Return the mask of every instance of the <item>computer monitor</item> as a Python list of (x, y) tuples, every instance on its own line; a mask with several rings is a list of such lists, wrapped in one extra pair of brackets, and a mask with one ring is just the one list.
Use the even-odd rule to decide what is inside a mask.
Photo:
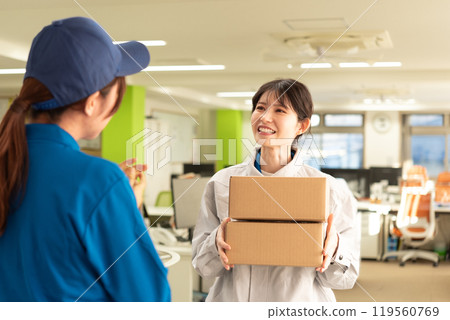
[(183, 173), (194, 173), (199, 174), (203, 177), (210, 177), (214, 175), (215, 173), (215, 164), (211, 163), (212, 164), (198, 164), (198, 165), (190, 163), (184, 163), (183, 166)]
[(370, 170), (366, 169), (351, 169), (329, 168), (321, 168), (321, 171), (330, 175), (336, 178), (341, 178), (346, 181), (348, 186), (353, 193), (356, 197), (365, 198), (370, 197)]
[(402, 168), (384, 167), (370, 167), (370, 184), (374, 183), (379, 182), (382, 180), (388, 180), (390, 186), (391, 185), (398, 185), (398, 181), (402, 176)]
[(197, 222), (197, 220), (205, 187), (210, 179), (209, 177), (196, 177), (189, 179), (177, 179), (179, 178), (172, 179), (172, 192), (174, 204), (173, 206), (174, 210), (174, 219), (176, 228), (189, 228), (189, 237), (192, 241), (192, 232)]

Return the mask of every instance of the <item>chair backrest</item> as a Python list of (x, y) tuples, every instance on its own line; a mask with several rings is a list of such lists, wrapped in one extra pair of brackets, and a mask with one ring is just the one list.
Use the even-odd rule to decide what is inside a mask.
[(402, 180), (401, 184), (401, 188), (408, 187), (424, 187), (426, 183), (428, 180), (427, 170), (425, 167), (418, 165), (413, 165), (407, 172), (407, 174), (406, 179)]
[(427, 169), (424, 167), (420, 165), (413, 165), (407, 172), (407, 178), (420, 177), (422, 177), (428, 180)]
[(441, 184), (446, 184), (450, 183), (450, 172), (446, 171), (447, 172), (441, 172), (438, 176), (437, 180), (437, 184), (443, 183)]
[(421, 187), (405, 187), (402, 191), (402, 196), (397, 218), (397, 226), (405, 238), (414, 239), (430, 239), (433, 237), (435, 229), (435, 215), (433, 206), (434, 196), (434, 191)]
[(436, 202), (445, 203), (450, 203), (450, 172), (441, 172), (438, 176), (436, 183), (435, 190), (436, 194), (435, 195), (435, 200)]
[(450, 186), (448, 185), (436, 185), (436, 188), (435, 186), (436, 192), (435, 201), (441, 203), (450, 203)]
[(172, 206), (173, 201), (172, 196), (172, 192), (170, 191), (161, 191), (158, 195), (155, 203), (155, 207), (168, 207)]

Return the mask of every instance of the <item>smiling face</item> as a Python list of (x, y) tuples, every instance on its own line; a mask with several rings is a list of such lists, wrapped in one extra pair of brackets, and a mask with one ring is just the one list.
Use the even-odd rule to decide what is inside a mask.
[(296, 136), (302, 132), (302, 122), (298, 120), (298, 115), (293, 109), (289, 102), (286, 100), (283, 106), (277, 99), (277, 95), (273, 92), (269, 91), (263, 93), (263, 94), (258, 101), (251, 117), (252, 129), (255, 140), (264, 147), (274, 147), (282, 145), (291, 145)]

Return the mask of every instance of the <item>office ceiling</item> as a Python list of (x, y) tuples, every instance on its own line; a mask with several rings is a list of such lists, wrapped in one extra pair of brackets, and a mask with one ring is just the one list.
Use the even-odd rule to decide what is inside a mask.
[[(227, 69), (220, 71), (148, 72), (129, 77), (128, 83), (146, 86), (151, 106), (157, 109), (171, 109), (183, 112), (181, 108), (221, 108), (248, 109), (244, 98), (218, 98), (215, 93), (225, 91), (254, 91), (263, 83), (274, 78), (287, 77), (298, 79), (309, 86), (318, 110), (331, 111), (358, 110), (446, 110), (450, 100), (450, 0), (413, 1), (407, 0), (277, 0), (127, 0), (0, 0), (0, 68), (23, 68), (33, 36), (43, 27), (53, 20), (71, 16), (90, 16), (99, 22), (115, 40), (165, 40), (168, 44), (163, 47), (151, 47), (152, 65), (199, 64), (223, 64)], [(0, 75), (0, 97), (12, 97), (18, 92), (23, 75)], [(402, 67), (386, 68), (357, 68), (345, 69), (337, 67), (338, 62), (402, 62)], [(314, 62), (327, 47), (337, 40), (318, 62), (329, 62), (334, 66), (330, 69), (300, 69), (299, 63)], [(373, 104), (363, 104), (364, 99), (372, 99)]]

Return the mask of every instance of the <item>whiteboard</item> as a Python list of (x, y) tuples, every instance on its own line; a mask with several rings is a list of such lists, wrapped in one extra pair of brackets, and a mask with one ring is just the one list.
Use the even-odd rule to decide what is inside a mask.
[(197, 125), (190, 117), (183, 115), (159, 112), (153, 112), (153, 118), (161, 123), (161, 128), (165, 128), (162, 133), (171, 137), (173, 139), (170, 141), (171, 151), (171, 162), (192, 162), (193, 141), (196, 136), (196, 129)]

